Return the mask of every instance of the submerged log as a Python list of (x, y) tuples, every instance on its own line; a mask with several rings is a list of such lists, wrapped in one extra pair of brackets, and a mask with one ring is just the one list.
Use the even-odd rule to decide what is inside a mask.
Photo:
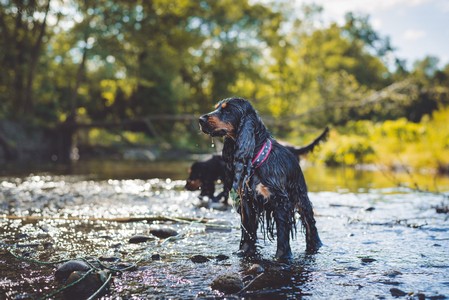
[(133, 222), (140, 222), (145, 221), (150, 223), (159, 222), (186, 223), (206, 223), (211, 219), (203, 218), (195, 218), (179, 217), (157, 216), (150, 216), (128, 217), (116, 217), (112, 218), (92, 217), (58, 217), (36, 216), (26, 216), (6, 215), (2, 215), (0, 218), (4, 219), (13, 220), (21, 220), (25, 222), (34, 222), (44, 220), (55, 220), (78, 221), (89, 221), (112, 222), (124, 223)]

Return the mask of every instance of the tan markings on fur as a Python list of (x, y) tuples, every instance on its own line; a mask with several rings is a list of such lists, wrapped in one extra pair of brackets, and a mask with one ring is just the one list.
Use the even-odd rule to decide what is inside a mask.
[(226, 102), (225, 102), (221, 104), (221, 106), (223, 109), (226, 108), (227, 104)]
[(187, 189), (191, 191), (198, 190), (202, 185), (202, 181), (199, 179), (195, 179), (197, 180), (187, 180), (186, 187)]
[(234, 132), (234, 126), (233, 128), (232, 124), (223, 122), (218, 118), (215, 116), (211, 116), (210, 118), (209, 116), (208, 122), (214, 129), (215, 130), (222, 130), (222, 129), (226, 130), (227, 134), (232, 137), (234, 137), (235, 133)]
[(270, 197), (271, 195), (271, 194), (268, 188), (261, 183), (259, 183), (256, 187), (256, 192), (261, 195), (266, 199)]
[(217, 109), (219, 105), (219, 103), (215, 104), (215, 109)]

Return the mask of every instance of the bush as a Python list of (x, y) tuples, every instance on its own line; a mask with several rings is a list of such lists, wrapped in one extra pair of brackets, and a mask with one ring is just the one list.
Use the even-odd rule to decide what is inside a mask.
[(329, 166), (352, 166), (360, 164), (374, 164), (394, 169), (405, 168), (417, 170), (434, 171), (445, 173), (449, 170), (449, 131), (447, 125), (449, 118), (449, 108), (433, 112), (431, 117), (423, 118), (420, 124), (408, 121), (404, 118), (377, 123), (366, 121), (358, 121), (350, 122), (345, 126), (332, 130), (328, 141), (323, 144), (322, 148), (309, 158), (314, 162), (323, 163)]
[(352, 166), (362, 164), (372, 163), (374, 151), (367, 138), (351, 135), (348, 136), (332, 134), (329, 141), (323, 147), (320, 158), (327, 166)]

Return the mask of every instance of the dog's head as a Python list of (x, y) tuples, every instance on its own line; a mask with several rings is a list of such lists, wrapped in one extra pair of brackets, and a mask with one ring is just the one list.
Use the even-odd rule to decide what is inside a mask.
[(222, 100), (215, 105), (215, 110), (200, 117), (199, 120), (200, 127), (203, 132), (214, 137), (220, 137), (227, 136), (235, 139), (244, 118), (255, 113), (255, 112), (251, 105), (247, 100), (239, 98), (230, 98)]
[(193, 163), (189, 171), (189, 177), (186, 181), (185, 189), (189, 190), (190, 191), (194, 191), (198, 190), (202, 187), (203, 183), (204, 175), (203, 173), (204, 169), (201, 165), (203, 163), (199, 162), (194, 162), (196, 163)]

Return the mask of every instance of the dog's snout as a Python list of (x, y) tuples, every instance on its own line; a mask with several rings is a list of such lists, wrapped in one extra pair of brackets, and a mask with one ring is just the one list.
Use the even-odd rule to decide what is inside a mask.
[(199, 121), (200, 125), (203, 125), (207, 123), (208, 119), (209, 116), (206, 114), (202, 116), (199, 118)]

